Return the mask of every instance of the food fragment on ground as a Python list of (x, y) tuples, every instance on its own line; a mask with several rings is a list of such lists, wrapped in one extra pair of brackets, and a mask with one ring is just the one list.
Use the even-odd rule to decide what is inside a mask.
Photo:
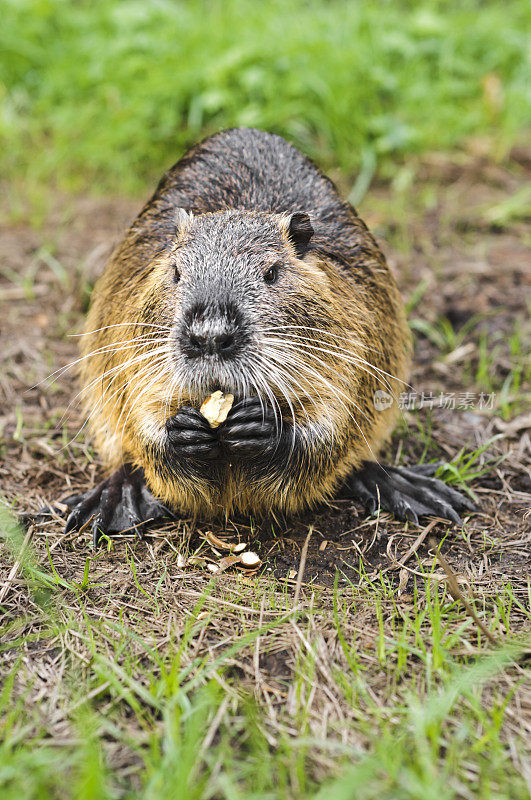
[(232, 567), (238, 568), (248, 576), (254, 575), (262, 565), (262, 561), (256, 553), (246, 549), (249, 543), (243, 542), (234, 542), (222, 535), (216, 535), (210, 530), (201, 535), (203, 540), (210, 546), (210, 552), (205, 551), (203, 546), (195, 553), (188, 557), (179, 552), (177, 559), (178, 568), (193, 567), (207, 568), (213, 574), (223, 572)]
[(257, 554), (251, 551), (246, 551), (241, 554), (240, 559), (242, 565), (253, 568), (260, 566), (261, 560)]
[(224, 557), (220, 559), (219, 563), (219, 567), (220, 571), (224, 571), (230, 567), (240, 564), (241, 560), (240, 555), (230, 555)]
[(241, 543), (233, 543), (226, 539), (223, 539), (217, 536), (211, 531), (207, 531), (204, 535), (204, 537), (212, 547), (222, 550), (228, 550), (232, 552), (240, 552), (247, 547), (247, 543), (239, 542)]

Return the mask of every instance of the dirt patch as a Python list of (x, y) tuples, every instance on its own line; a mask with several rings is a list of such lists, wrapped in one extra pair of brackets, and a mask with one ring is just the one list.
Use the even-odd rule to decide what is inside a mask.
[[(449, 352), (442, 352), (436, 335), (418, 328), (412, 383), (413, 405), (423, 396), (470, 393), (472, 407), (452, 409), (426, 408), (403, 411), (409, 429), (397, 432), (387, 452), (391, 459), (401, 452), (408, 462), (416, 462), (421, 456), (451, 458), (465, 445), (473, 450), (497, 434), (499, 438), (482, 460), (502, 458), (499, 466), (475, 485), (483, 514), (468, 525), (469, 537), (494, 527), (490, 556), (502, 562), (510, 574), (519, 570), (523, 550), (503, 544), (508, 535), (513, 542), (526, 530), (525, 509), (529, 507), (529, 436), (525, 426), (511, 428), (500, 416), (501, 387), (515, 365), (510, 338), (519, 324), (522, 343), (527, 341), (525, 291), (530, 279), (520, 218), (501, 228), (486, 225), (489, 213), (520, 189), (526, 177), (518, 164), (510, 170), (480, 162), (462, 164), (423, 164), (417, 189), (399, 199), (376, 186), (360, 210), (377, 233), (407, 300), (423, 287), (411, 316), (434, 326), (445, 317), (457, 333), (457, 341), (447, 343)], [(35, 512), (43, 503), (86, 488), (101, 478), (97, 460), (86, 441), (75, 399), (77, 392), (75, 369), (60, 373), (52, 387), (44, 378), (77, 357), (77, 339), (71, 335), (80, 329), (89, 289), (140, 203), (82, 197), (59, 199), (41, 228), (4, 224), (0, 230), (0, 243), (5, 261), (1, 278), (3, 362), (0, 427), (4, 437), (4, 457), (0, 468), (4, 491), (20, 512)], [(243, 526), (253, 526), (255, 544), (265, 558), (266, 568), (282, 578), (297, 568), (301, 545), (310, 524), (315, 531), (308, 553), (307, 576), (329, 586), (337, 567), (347, 580), (353, 580), (361, 562), (372, 571), (399, 560), (415, 533), (383, 514), (378, 520), (365, 520), (361, 507), (339, 497), (330, 507), (296, 520), (243, 521)], [(482, 386), (477, 375), (482, 346), (489, 351), (489, 386)], [(493, 399), (489, 409), (476, 408), (480, 394)], [(430, 429), (429, 446), (419, 434), (418, 427)], [(441, 523), (433, 532), (441, 537), (449, 527)], [(86, 534), (75, 545), (83, 550), (89, 544)], [(402, 203), (399, 221), (392, 219), (398, 202)], [(471, 545), (461, 544), (462, 561)], [(41, 528), (37, 526), (33, 537), (38, 542)], [(431, 193), (430, 203), (418, 200)], [(525, 396), (522, 373), (519, 386)], [(213, 527), (205, 520), (199, 528)], [(525, 410), (516, 405), (515, 416)]]
[[(37, 563), (48, 568), (52, 561), (59, 581), (80, 585), (90, 556), (90, 580), (80, 609), (79, 597), (66, 587), (60, 588), (63, 614), (109, 622), (126, 618), (137, 631), (162, 648), (173, 625), (183, 622), (208, 585), (211, 589), (207, 612), (222, 611), (198, 636), (195, 652), (215, 659), (242, 625), (242, 615), (257, 622), (274, 617), (256, 598), (268, 595), (280, 610), (292, 603), (304, 544), (311, 528), (300, 595), (308, 605), (316, 595), (331, 612), (334, 588), (377, 587), (382, 581), (397, 588), (402, 608), (421, 608), (431, 600), (417, 594), (419, 579), (433, 569), (433, 580), (443, 584), (447, 577), (435, 561), (430, 536), (438, 542), (466, 592), (489, 604), (510, 580), (516, 597), (526, 606), (531, 542), (530, 437), (526, 414), (529, 391), (519, 359), (529, 343), (525, 294), (529, 279), (520, 217), (493, 226), (488, 211), (519, 190), (526, 178), (520, 162), (509, 169), (426, 165), (415, 190), (401, 197), (377, 186), (359, 209), (378, 236), (407, 299), (416, 301), (410, 316), (417, 321), (415, 364), (411, 382), (415, 396), (472, 393), (474, 401), (451, 407), (404, 408), (404, 419), (384, 454), (390, 460), (451, 459), (464, 448), (474, 451), (494, 438), (476, 464), (484, 473), (471, 482), (480, 510), (460, 529), (437, 521), (423, 539), (423, 528), (402, 524), (386, 514), (367, 519), (361, 507), (339, 493), (331, 504), (295, 519), (235, 520), (224, 526), (205, 520), (180, 520), (150, 530), (144, 541), (117, 536), (112, 550), (92, 553), (90, 532), (64, 534), (60, 516), (40, 518), (28, 527)], [(0, 275), (2, 370), (0, 380), (1, 492), (20, 514), (35, 515), (44, 504), (88, 488), (103, 479), (102, 471), (85, 433), (75, 398), (78, 390), (73, 369), (59, 373), (53, 386), (44, 379), (77, 358), (77, 340), (71, 336), (80, 329), (90, 287), (140, 203), (85, 198), (60, 198), (41, 228), (3, 223), (0, 232), (3, 266)], [(26, 669), (19, 688), (40, 703), (47, 730), (58, 743), (72, 737), (62, 680), (72, 660), (87, 672), (91, 658), (87, 644), (67, 630), (61, 642), (46, 639), (38, 605), (5, 547), (0, 582), (5, 619), (16, 621), (12, 640), (29, 631), (36, 641), (24, 647)], [(290, 697), (290, 684), (303, 644), (289, 625), (263, 637), (258, 655), (234, 656), (233, 667), (240, 683), (254, 685), (267, 707), (279, 713)], [(231, 531), (250, 544), (264, 562), (259, 579), (226, 572), (214, 579), (202, 570), (182, 570), (178, 553), (204, 547), (201, 533)], [(396, 610), (386, 605), (382, 619), (369, 601), (348, 620), (350, 635), (373, 645), (381, 625), (392, 635)], [(345, 664), (340, 643), (325, 623), (317, 635), (323, 682), (315, 696), (327, 702), (326, 664)], [(132, 774), (139, 759), (132, 748), (119, 747), (110, 736), (107, 755), (119, 773)], [(516, 633), (525, 626), (525, 616), (514, 606), (510, 622), (498, 619), (498, 633)], [(374, 674), (373, 695), (381, 692), (378, 663), (366, 648), (359, 657)], [(317, 699), (310, 716), (316, 731), (326, 737), (327, 723)], [(525, 720), (517, 710), (509, 713), (509, 729), (525, 737)], [(336, 704), (326, 715), (339, 720), (347, 712)], [(15, 648), (6, 654), (5, 665), (14, 664)], [(479, 408), (480, 394), (494, 398)], [(142, 657), (133, 641), (130, 652)]]

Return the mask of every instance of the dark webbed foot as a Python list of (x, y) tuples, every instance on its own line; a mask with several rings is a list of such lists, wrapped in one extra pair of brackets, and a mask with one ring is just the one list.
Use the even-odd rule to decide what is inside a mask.
[(239, 456), (248, 457), (274, 449), (279, 440), (280, 417), (257, 396), (239, 401), (233, 406), (226, 420), (219, 428), (219, 436), (224, 449), (232, 456)]
[(459, 512), (476, 510), (474, 504), (465, 496), (436, 478), (432, 477), (440, 464), (420, 465), (407, 468), (382, 465), (372, 462), (365, 462), (364, 467), (352, 474), (347, 483), (350, 493), (362, 502), (369, 513), (373, 513), (379, 506), (384, 510), (393, 512), (400, 520), (408, 519), (417, 524), (420, 516), (433, 515), (448, 519), (458, 524), (462, 523)]
[(191, 460), (197, 462), (207, 461), (219, 458), (221, 450), (217, 431), (212, 429), (207, 421), (198, 410), (190, 406), (183, 406), (175, 415), (166, 421), (166, 430), (169, 444), (174, 458), (179, 461)]
[(125, 465), (113, 473), (110, 477), (85, 494), (72, 496), (63, 501), (71, 510), (66, 522), (65, 533), (80, 528), (92, 519), (93, 542), (95, 547), (101, 534), (110, 535), (127, 530), (133, 530), (141, 539), (146, 522), (173, 517), (171, 512), (149, 492), (145, 484), (142, 470), (134, 469), (129, 465)]

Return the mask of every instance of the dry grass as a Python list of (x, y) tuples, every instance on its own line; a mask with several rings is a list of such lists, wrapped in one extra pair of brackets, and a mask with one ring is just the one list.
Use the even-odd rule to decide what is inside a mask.
[[(0, 565), (1, 653), (4, 688), (0, 709), (5, 738), (0, 754), (0, 783), (6, 796), (65, 797), (277, 797), (438, 798), (524, 798), (531, 773), (525, 750), (531, 735), (531, 700), (525, 671), (529, 653), (530, 447), (525, 366), (524, 242), (521, 215), (492, 224), (493, 210), (526, 179), (521, 162), (506, 169), (475, 161), (466, 166), (425, 162), (415, 191), (376, 189), (360, 211), (387, 243), (388, 256), (411, 303), (418, 336), (413, 384), (417, 391), (495, 392), (494, 408), (422, 411), (410, 414), (390, 445), (389, 457), (404, 461), (454, 457), (463, 448), (476, 452), (480, 475), (469, 481), (481, 507), (460, 530), (434, 520), (420, 529), (381, 515), (366, 520), (360, 508), (340, 495), (331, 506), (296, 520), (234, 520), (231, 529), (260, 553), (265, 568), (256, 578), (229, 571), (217, 576), (178, 567), (178, 553), (204, 547), (200, 532), (223, 529), (206, 521), (184, 520), (152, 530), (142, 543), (118, 536), (110, 550), (91, 551), (89, 531), (64, 535), (61, 518), (37, 519), (22, 533), (4, 519), (4, 559)], [(16, 512), (34, 514), (46, 502), (88, 487), (101, 479), (97, 459), (85, 440), (76, 408), (62, 416), (78, 389), (68, 372), (53, 387), (39, 381), (76, 356), (76, 340), (66, 336), (79, 328), (87, 288), (136, 204), (61, 198), (41, 228), (6, 222), (1, 231), (5, 259), (0, 282), (4, 368), (1, 375), (2, 493)], [(456, 477), (467, 476), (462, 460), (457, 462)]]

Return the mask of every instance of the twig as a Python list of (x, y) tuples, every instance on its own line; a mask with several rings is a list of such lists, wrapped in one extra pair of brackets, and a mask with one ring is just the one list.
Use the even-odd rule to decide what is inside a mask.
[[(259, 686), (261, 682), (260, 665), (260, 643), (261, 637), (257, 635), (255, 644), (255, 648), (253, 658), (253, 664), (254, 668), (256, 685)], [(265, 601), (265, 594), (262, 597), (260, 608), (259, 629), (262, 627)]]
[(230, 697), (226, 695), (220, 705), (208, 729), (204, 739), (200, 747), (199, 754), (200, 755), (204, 754), (210, 747), (224, 715), (230, 702)]
[(421, 532), (410, 548), (402, 559), (392, 566), (395, 570), (403, 567), (413, 554), (415, 554), (433, 527), (437, 524), (438, 520), (436, 519), (430, 521), (426, 527)]
[(308, 548), (310, 539), (313, 532), (313, 528), (311, 525), (310, 527), (302, 549), (295, 589), (293, 603), (293, 612), (297, 608), (299, 599), (300, 591), (302, 583), (306, 561)]
[(449, 591), (455, 601), (459, 601), (463, 604), (467, 613), (475, 622), (479, 628), (493, 645), (498, 646), (499, 642), (488, 629), (478, 616), (473, 608), (467, 600), (459, 587), (456, 576), (452, 569), (447, 561), (437, 548), (438, 546), (435, 539), (430, 539), (430, 545), (434, 550), (439, 561), (447, 577), (447, 583)]
[(23, 554), (33, 531), (34, 527), (32, 524), (28, 529), (25, 536), (19, 553), (16, 561), (11, 569), (9, 574), (0, 591), (0, 603), (3, 601), (21, 565)]

